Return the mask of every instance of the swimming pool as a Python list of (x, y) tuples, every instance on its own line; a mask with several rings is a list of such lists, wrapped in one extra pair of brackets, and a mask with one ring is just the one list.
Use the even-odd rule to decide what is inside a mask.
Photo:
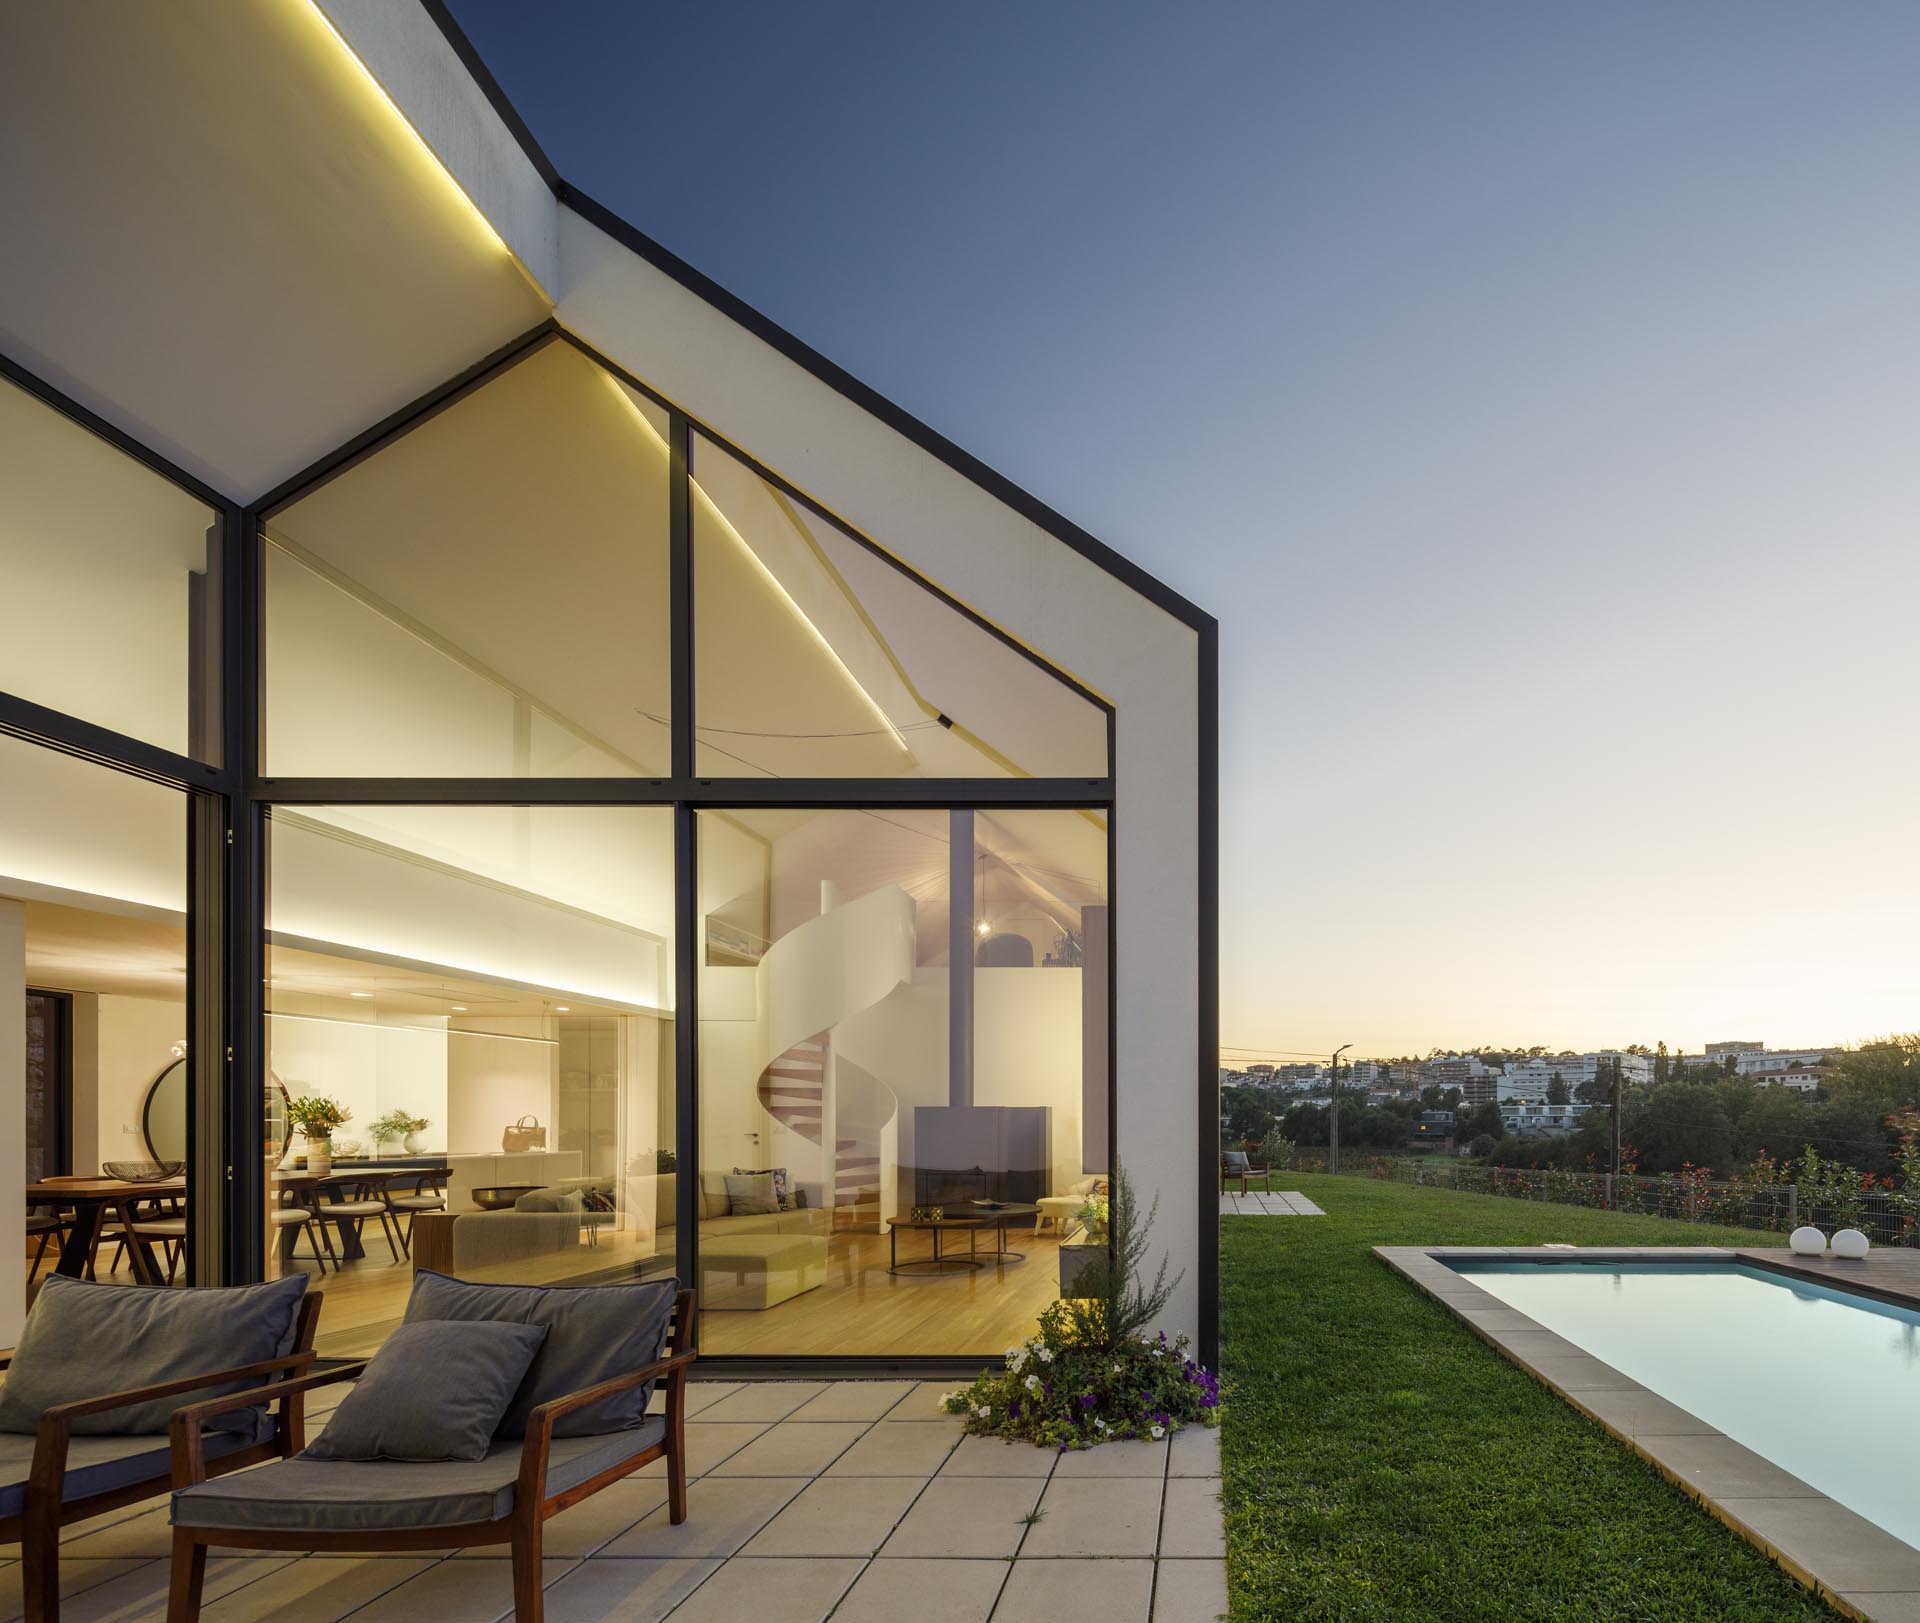
[(1448, 1258), (1447, 1263), (1482, 1289), (1909, 1544), (1920, 1544), (1920, 1313), (1741, 1264)]

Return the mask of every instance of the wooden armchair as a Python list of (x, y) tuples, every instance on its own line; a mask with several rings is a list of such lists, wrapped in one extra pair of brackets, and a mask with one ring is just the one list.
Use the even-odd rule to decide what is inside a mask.
[[(163, 1435), (73, 1434), (76, 1420), (249, 1379), (263, 1383), (221, 1400), (226, 1411), (272, 1403), (275, 1408), (252, 1438), (243, 1433), (220, 1433), (204, 1466), (209, 1475), (222, 1475), (269, 1459), (290, 1457), (304, 1446), (301, 1387), (294, 1379), (312, 1363), (315, 1330), (323, 1298), (318, 1293), (305, 1296), (299, 1305), (292, 1350), (287, 1355), (234, 1368), (202, 1372), (58, 1406), (44, 1412), (36, 1434), (0, 1433), (0, 1543), (21, 1543), (24, 1623), (57, 1623), (59, 1612), (59, 1539), (61, 1527), (167, 1492), (171, 1484), (171, 1455)], [(0, 1352), (0, 1368), (11, 1367), (13, 1351)]]
[(1243, 1151), (1222, 1151), (1222, 1179), (1223, 1191), (1227, 1184), (1238, 1179), (1240, 1194), (1248, 1193), (1249, 1181), (1254, 1178), (1262, 1179), (1267, 1192), (1271, 1193), (1271, 1170), (1268, 1166), (1251, 1164), (1248, 1154)]
[[(522, 1440), (498, 1439), (483, 1460), (434, 1462), (292, 1459), (253, 1473), (241, 1484), (208, 1485), (202, 1425), (245, 1400), (221, 1399), (180, 1410), (173, 1416), (171, 1438), (174, 1478), (172, 1567), (167, 1623), (198, 1623), (208, 1546), (338, 1552), (460, 1548), (501, 1543), (510, 1544), (516, 1623), (543, 1623), (541, 1572), (544, 1524), (557, 1514), (658, 1458), (667, 1460), (670, 1518), (677, 1525), (686, 1518), (684, 1423), (686, 1371), (693, 1361), (694, 1291), (683, 1289), (675, 1295), (667, 1357), (532, 1409)], [(556, 1420), (650, 1381), (661, 1382), (665, 1413), (632, 1430), (555, 1438)], [(293, 1381), (286, 1390), (303, 1392), (360, 1376), (364, 1361)]]

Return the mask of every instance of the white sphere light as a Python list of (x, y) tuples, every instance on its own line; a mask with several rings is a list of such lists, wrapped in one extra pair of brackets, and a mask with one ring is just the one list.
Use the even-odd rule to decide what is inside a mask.
[(1822, 1254), (1826, 1248), (1826, 1235), (1817, 1228), (1810, 1225), (1796, 1228), (1789, 1237), (1789, 1246), (1792, 1252), (1798, 1255), (1811, 1256)]
[(1851, 1260), (1859, 1260), (1865, 1258), (1870, 1248), (1870, 1240), (1861, 1230), (1849, 1228), (1835, 1233), (1832, 1239), (1832, 1250), (1836, 1257)]

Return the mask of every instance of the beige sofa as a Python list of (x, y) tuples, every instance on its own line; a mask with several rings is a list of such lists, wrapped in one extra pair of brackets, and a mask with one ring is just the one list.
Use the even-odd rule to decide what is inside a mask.
[[(832, 1213), (817, 1204), (766, 1214), (736, 1214), (730, 1210), (723, 1173), (706, 1173), (700, 1178), (700, 1306), (714, 1310), (765, 1310), (820, 1286), (826, 1278)], [(668, 1234), (677, 1222), (678, 1175), (667, 1174), (657, 1177), (655, 1217), (661, 1250), (668, 1249)]]

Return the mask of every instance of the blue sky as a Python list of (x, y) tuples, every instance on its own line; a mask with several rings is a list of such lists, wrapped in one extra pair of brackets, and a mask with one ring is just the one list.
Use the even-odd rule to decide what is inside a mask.
[(1545, 6), (1515, 3), (781, 5), (452, 0), (457, 16), (564, 174), (825, 353), (1221, 616), (1223, 656), (1223, 1041), (1244, 1049), (1394, 1053), (1462, 1043), (1825, 1042), (1920, 1026), (1914, 608), (1920, 577), (1920, 209), (1920, 8), (1721, 0)]

